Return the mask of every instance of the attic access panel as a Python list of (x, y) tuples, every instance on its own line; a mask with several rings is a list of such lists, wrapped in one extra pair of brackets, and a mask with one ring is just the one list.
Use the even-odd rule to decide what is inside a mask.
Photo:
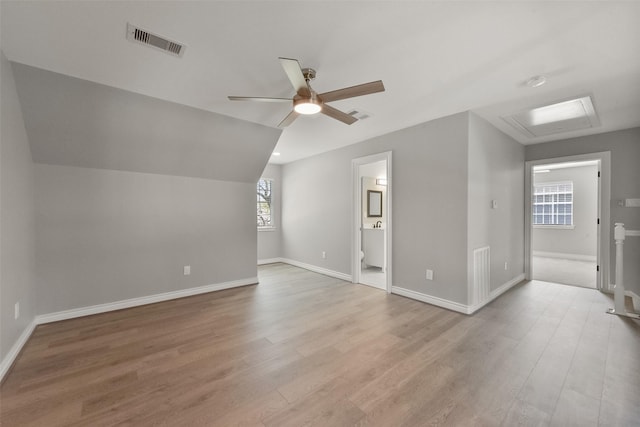
[(541, 137), (596, 127), (601, 124), (597, 115), (590, 96), (586, 96), (578, 98), (572, 99), (523, 111), (513, 115), (501, 118), (513, 127), (530, 138)]

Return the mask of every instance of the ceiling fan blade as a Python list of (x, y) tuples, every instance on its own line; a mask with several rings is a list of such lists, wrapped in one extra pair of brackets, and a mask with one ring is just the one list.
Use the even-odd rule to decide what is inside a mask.
[(383, 83), (380, 79), (379, 81), (376, 81), (367, 83), (345, 88), (324, 93), (319, 95), (323, 102), (330, 102), (375, 93), (385, 91)]
[(293, 123), (293, 121), (297, 118), (299, 114), (294, 110), (292, 110), (278, 125), (279, 129), (280, 128), (286, 127)]
[(283, 98), (261, 97), (253, 97), (233, 96), (228, 96), (228, 99), (234, 101), (247, 101), (270, 102), (292, 102), (292, 98)]
[(284, 58), (280, 57), (279, 59), (284, 70), (292, 84), (297, 94), (304, 97), (309, 97), (311, 93), (300, 66), (299, 62), (295, 59)]
[(326, 115), (342, 122), (348, 125), (350, 125), (357, 121), (358, 119), (337, 109), (323, 103), (321, 112)]

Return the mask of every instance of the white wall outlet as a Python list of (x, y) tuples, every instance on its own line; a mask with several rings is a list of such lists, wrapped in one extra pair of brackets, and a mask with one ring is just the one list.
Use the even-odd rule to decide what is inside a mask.
[(509, 262), (505, 261), (504, 266), (504, 270), (508, 270), (508, 263)]
[(491, 201), (491, 205), (492, 209), (497, 209), (498, 207), (498, 201), (494, 199), (494, 200)]
[(14, 306), (14, 319), (18, 320), (20, 313), (20, 303), (18, 302), (16, 302)]
[(191, 274), (191, 268), (188, 264), (187, 266), (184, 266), (183, 273), (186, 276)]
[(426, 272), (426, 279), (429, 280), (433, 280), (433, 270), (427, 269)]
[(326, 253), (327, 252), (323, 251), (322, 252), (321, 256), (322, 254), (322, 259), (326, 259)]

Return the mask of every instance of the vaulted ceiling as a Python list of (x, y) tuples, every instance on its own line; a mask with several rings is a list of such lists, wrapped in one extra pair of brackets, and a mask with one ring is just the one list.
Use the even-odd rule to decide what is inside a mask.
[[(284, 163), (454, 113), (471, 110), (524, 144), (640, 126), (640, 2), (542, 2), (322, 1), (223, 1), (193, 2), (171, 1), (145, 2), (78, 1), (60, 2), (2, 1), (2, 49), (11, 61), (139, 94), (275, 128), (291, 109), (288, 104), (230, 102), (226, 95), (291, 97), (293, 88), (281, 68), (277, 57), (298, 58), (303, 66), (315, 68), (318, 74), (313, 86), (319, 93), (382, 78), (387, 92), (331, 103), (336, 109), (365, 111), (371, 117), (348, 126), (322, 115), (300, 118), (280, 134), (276, 148), (282, 155), (271, 161)], [(587, 94), (592, 95), (601, 123), (597, 128), (531, 139), (510, 127), (501, 117), (529, 108)], [(179, 58), (125, 40), (127, 22), (188, 45), (183, 57)], [(545, 75), (548, 83), (535, 89), (524, 85), (534, 75)]]

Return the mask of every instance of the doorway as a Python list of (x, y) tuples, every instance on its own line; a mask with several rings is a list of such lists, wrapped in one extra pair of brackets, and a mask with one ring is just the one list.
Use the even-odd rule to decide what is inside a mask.
[(353, 282), (370, 286), (390, 292), (391, 288), (391, 187), (391, 151), (352, 160), (353, 195), (352, 246), (352, 260)]
[(592, 154), (527, 162), (527, 189), (526, 248), (527, 252), (525, 261), (527, 279), (544, 281), (596, 289), (608, 289), (609, 253), (609, 205), (609, 153), (594, 153)]

